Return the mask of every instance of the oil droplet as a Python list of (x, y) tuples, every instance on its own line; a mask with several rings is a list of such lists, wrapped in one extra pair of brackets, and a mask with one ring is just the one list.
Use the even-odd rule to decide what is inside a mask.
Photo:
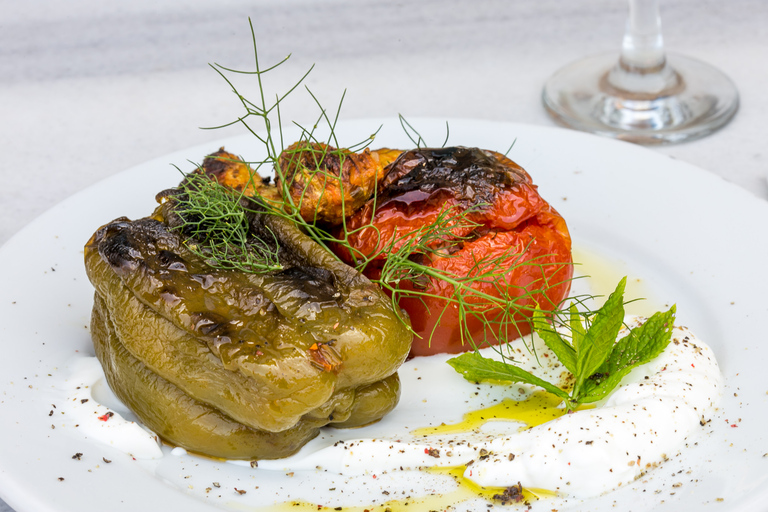
[(563, 400), (545, 391), (536, 391), (524, 400), (504, 399), (501, 403), (482, 409), (466, 413), (462, 421), (452, 424), (443, 424), (438, 426), (415, 429), (411, 434), (418, 435), (446, 434), (476, 431), (490, 421), (512, 421), (520, 423), (519, 432), (537, 426), (564, 415), (566, 411), (564, 407), (558, 407)]

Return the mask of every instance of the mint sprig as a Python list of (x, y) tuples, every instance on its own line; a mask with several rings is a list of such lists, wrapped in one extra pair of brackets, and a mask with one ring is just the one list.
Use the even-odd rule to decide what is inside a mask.
[(620, 281), (601, 308), (596, 311), (583, 313), (573, 304), (568, 310), (566, 319), (557, 330), (543, 311), (537, 308), (533, 316), (533, 328), (563, 365), (574, 377), (574, 385), (570, 394), (556, 386), (507, 361), (498, 361), (483, 357), (478, 351), (466, 353), (448, 360), (449, 364), (466, 379), (475, 382), (525, 383), (538, 386), (561, 398), (570, 412), (582, 404), (599, 401), (608, 395), (632, 369), (653, 360), (666, 348), (670, 341), (676, 310), (674, 304), (667, 312), (657, 312), (641, 325), (630, 330), (626, 336), (616, 341), (624, 319), (624, 294), (626, 283), (626, 277)]

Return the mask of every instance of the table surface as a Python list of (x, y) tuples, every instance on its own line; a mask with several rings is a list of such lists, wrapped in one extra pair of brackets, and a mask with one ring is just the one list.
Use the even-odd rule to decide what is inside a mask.
[[(482, 119), (554, 126), (540, 104), (543, 82), (560, 67), (580, 57), (618, 49), (627, 15), (627, 3), (616, 0), (563, 1), (453, 0), (223, 0), (218, 2), (134, 0), (120, 3), (85, 0), (0, 1), (0, 246), (56, 202), (113, 174), (175, 150), (243, 133), (240, 127), (201, 131), (200, 127), (227, 124), (241, 113), (229, 87), (208, 64), (213, 62), (240, 69), (251, 66), (253, 53), (248, 17), (253, 20), (261, 63), (273, 63), (291, 53), (290, 66), (270, 77), (276, 91), (284, 90), (314, 63), (315, 67), (305, 83), (325, 105), (335, 107), (345, 89), (342, 119), (398, 116)], [(731, 123), (719, 132), (694, 142), (651, 149), (710, 171), (768, 200), (765, 119), (768, 115), (768, 3), (763, 0), (669, 0), (661, 3), (666, 49), (712, 63), (731, 77), (741, 92), (741, 109)], [(300, 94), (283, 110), (284, 119), (299, 119), (314, 107), (307, 94)], [(13, 510), (0, 499), (0, 512)]]

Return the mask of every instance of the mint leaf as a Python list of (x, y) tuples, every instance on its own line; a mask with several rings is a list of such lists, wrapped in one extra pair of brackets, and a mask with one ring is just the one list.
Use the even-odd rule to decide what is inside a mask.
[[(550, 323), (549, 318), (553, 313), (546, 313), (537, 307), (532, 315), (533, 329), (560, 361), (574, 376), (575, 383), (570, 395), (556, 386), (514, 365), (513, 361), (503, 362), (485, 358), (477, 352), (463, 354), (448, 360), (449, 364), (466, 379), (474, 382), (527, 383), (540, 387), (564, 400), (566, 408), (571, 412), (580, 404), (598, 401), (608, 395), (633, 368), (646, 363), (657, 357), (669, 345), (676, 311), (675, 305), (666, 312), (658, 312), (637, 328), (630, 330), (629, 334), (617, 342), (616, 338), (624, 320), (624, 305), (623, 296), (626, 284), (626, 277), (621, 280), (600, 309), (595, 312), (580, 313), (575, 303), (569, 307), (567, 322), (561, 322), (560, 327), (570, 333), (557, 329)], [(565, 311), (553, 315), (564, 315)]]
[(521, 382), (538, 386), (553, 394), (567, 401), (569, 397), (568, 393), (548, 382), (516, 366), (503, 362), (485, 358), (477, 352), (468, 352), (447, 361), (452, 367), (466, 379), (473, 382), (485, 382), (490, 381), (516, 383)]
[(609, 394), (631, 370), (656, 358), (668, 345), (670, 341), (677, 307), (673, 306), (666, 312), (657, 312), (642, 325), (631, 330), (629, 334), (617, 342), (608, 358), (598, 371), (603, 377), (598, 380), (585, 382), (582, 395), (578, 400), (582, 403), (590, 403), (600, 400)]
[(573, 347), (563, 339), (560, 335), (547, 320), (541, 309), (537, 306), (533, 315), (533, 327), (535, 331), (552, 351), (558, 359), (571, 373), (575, 373), (576, 363), (576, 353)]
[(636, 366), (646, 363), (658, 356), (666, 348), (670, 341), (677, 307), (673, 305), (667, 312), (657, 312), (640, 326), (631, 330), (629, 334), (617, 343), (611, 355), (607, 361), (608, 371), (612, 371), (623, 366)]
[(574, 375), (576, 379), (572, 396), (578, 400), (582, 387), (587, 379), (598, 371), (611, 353), (618, 333), (622, 325), (624, 316), (623, 295), (626, 283), (626, 277), (624, 277), (602, 307), (597, 311), (591, 324), (578, 345), (575, 369)]
[(581, 317), (575, 304), (572, 304), (569, 309), (570, 317), (569, 326), (571, 330), (573, 348), (578, 351), (586, 332), (584, 327), (581, 321)]

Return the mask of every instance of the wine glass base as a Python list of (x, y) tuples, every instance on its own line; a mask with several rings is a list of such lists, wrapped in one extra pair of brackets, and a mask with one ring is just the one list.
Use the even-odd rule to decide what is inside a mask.
[(734, 84), (727, 76), (714, 67), (692, 58), (671, 54), (667, 54), (667, 62), (676, 75), (677, 86), (661, 92), (657, 98), (647, 94), (634, 94), (609, 86), (607, 78), (609, 73), (617, 64), (619, 57), (614, 53), (591, 57), (574, 62), (557, 71), (546, 83), (542, 93), (542, 100), (547, 111), (559, 124), (571, 128), (641, 144), (660, 144), (677, 143), (696, 139), (712, 133), (729, 122), (738, 110), (739, 96)]

